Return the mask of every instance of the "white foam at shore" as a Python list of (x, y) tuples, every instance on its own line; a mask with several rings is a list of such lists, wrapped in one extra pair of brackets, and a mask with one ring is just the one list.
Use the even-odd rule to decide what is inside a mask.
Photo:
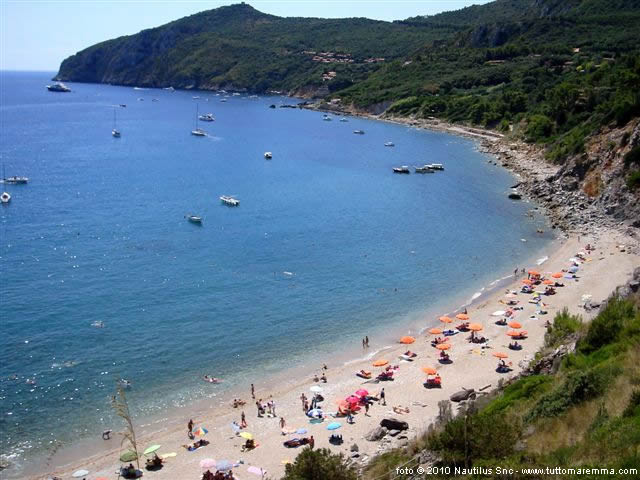
[(536, 261), (536, 263), (538, 266), (541, 265), (547, 261), (549, 257), (548, 256), (544, 256)]

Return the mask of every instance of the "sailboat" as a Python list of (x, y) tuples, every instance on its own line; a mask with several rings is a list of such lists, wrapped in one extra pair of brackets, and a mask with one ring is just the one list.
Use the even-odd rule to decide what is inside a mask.
[(199, 127), (199, 113), (198, 104), (197, 106), (195, 122), (195, 129), (191, 131), (191, 135), (198, 136), (202, 137), (207, 135), (205, 131), (200, 128)]
[(114, 118), (113, 123), (112, 136), (115, 138), (119, 138), (121, 137), (121, 133), (116, 127), (116, 108), (114, 108)]

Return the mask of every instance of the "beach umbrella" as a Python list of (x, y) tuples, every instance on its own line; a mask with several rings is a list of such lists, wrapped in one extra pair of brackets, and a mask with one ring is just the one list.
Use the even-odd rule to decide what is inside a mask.
[(404, 336), (400, 339), (400, 343), (405, 344), (411, 344), (415, 342), (415, 338), (411, 336)]
[(231, 470), (233, 467), (233, 463), (227, 460), (220, 460), (215, 462), (215, 468), (220, 471), (224, 471)]
[(436, 335), (442, 334), (444, 332), (439, 328), (433, 327), (435, 328), (430, 329), (429, 332), (430, 333)]
[(351, 395), (344, 400), (350, 404), (357, 404), (360, 402), (361, 398), (355, 395)]
[(539, 276), (540, 274), (541, 273), (535, 270), (530, 270), (529, 269), (528, 274), (534, 276)]
[(452, 323), (453, 321), (450, 317), (446, 316), (443, 316), (439, 318), (440, 322), (445, 323)]
[(335, 430), (341, 427), (341, 424), (338, 422), (333, 422), (326, 426), (327, 430)]
[(522, 326), (519, 322), (513, 321), (508, 323), (508, 326), (515, 329), (519, 329), (523, 327)]
[(203, 436), (207, 434), (208, 432), (209, 431), (205, 428), (200, 426), (193, 431), (193, 434), (196, 436)]
[(323, 391), (321, 387), (315, 385), (311, 387), (310, 386), (310, 391), (314, 393), (321, 393)]
[(305, 434), (309, 431), (308, 430), (304, 428), (301, 428), (297, 430), (294, 432), (297, 434)]
[(523, 284), (527, 285), (531, 285), (534, 283), (531, 280), (527, 279), (523, 279), (522, 282)]
[(149, 447), (143, 452), (144, 455), (148, 455), (155, 452), (160, 448), (161, 448), (161, 445), (156, 444)]
[(542, 282), (542, 283), (546, 285), (553, 285), (555, 282), (551, 280), (547, 279)]
[(258, 467), (253, 466), (249, 466), (247, 470), (248, 472), (256, 475), (263, 476), (267, 473), (266, 470), (263, 469)]
[(558, 278), (558, 279), (563, 277), (563, 273), (561, 272), (556, 272), (558, 273), (553, 273), (551, 276), (554, 278)]
[(428, 375), (434, 375), (438, 372), (437, 371), (435, 368), (429, 367), (422, 367), (422, 371)]
[(459, 313), (461, 314), (457, 314), (456, 317), (457, 319), (465, 321), (470, 319), (469, 315), (464, 313)]
[(370, 393), (365, 389), (361, 388), (355, 392), (356, 395), (360, 397), (366, 396)]
[(89, 474), (89, 471), (87, 470), (81, 469), (83, 470), (78, 470), (73, 473), (72, 476), (74, 478), (79, 478), (84, 477)]
[(137, 455), (134, 451), (130, 450), (129, 450), (125, 452), (120, 456), (120, 461), (123, 462), (131, 462), (137, 459)]
[(240, 432), (240, 437), (245, 438), (243, 439), (251, 440), (253, 439), (253, 435), (251, 433), (247, 432), (242, 432), (241, 434)]
[(436, 348), (443, 351), (451, 348), (451, 344), (447, 343), (436, 344)]
[(379, 360), (374, 361), (372, 365), (376, 367), (379, 367), (384, 366), (388, 364), (388, 361), (386, 360), (381, 359)]
[(310, 410), (307, 412), (307, 416), (312, 417), (320, 417), (323, 415), (323, 411), (320, 409), (316, 409), (318, 408)]
[(519, 337), (521, 334), (521, 332), (513, 330), (507, 332), (507, 335), (511, 337)]
[(507, 298), (516, 298), (517, 296), (517, 295), (513, 293), (509, 293), (504, 296)]
[(493, 355), (495, 357), (503, 359), (508, 358), (508, 355), (506, 353), (500, 352), (494, 352)]
[(483, 330), (483, 326), (479, 324), (475, 323), (473, 323), (469, 325), (469, 329), (472, 331), (479, 331)]
[(492, 313), (491, 316), (501, 316), (505, 315), (506, 312), (503, 310), (499, 310)]
[(207, 458), (200, 461), (200, 465), (201, 469), (205, 470), (209, 470), (214, 468), (216, 467), (216, 463), (215, 459)]
[(568, 269), (569, 274), (570, 273), (575, 273), (580, 269), (576, 266), (573, 266)]

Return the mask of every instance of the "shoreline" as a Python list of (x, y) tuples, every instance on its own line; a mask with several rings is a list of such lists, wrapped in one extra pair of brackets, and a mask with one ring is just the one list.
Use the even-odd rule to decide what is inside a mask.
[[(187, 469), (192, 470), (193, 477), (201, 472), (198, 466), (199, 459), (207, 457), (234, 459), (240, 455), (237, 437), (233, 436), (227, 425), (233, 420), (238, 420), (240, 412), (228, 406), (216, 405), (202, 411), (203, 415), (217, 418), (214, 423), (210, 418), (204, 421), (210, 431), (208, 438), (212, 444), (208, 447), (195, 453), (186, 452), (178, 447), (183, 443), (187, 442), (184, 425), (172, 424), (165, 424), (161, 430), (143, 434), (140, 443), (143, 449), (147, 442), (153, 438), (153, 443), (160, 443), (168, 447), (159, 451), (163, 453), (174, 451), (178, 452), (178, 457), (169, 459), (167, 466), (158, 472), (150, 474), (146, 473), (145, 477), (150, 475), (156, 478), (175, 478), (175, 472), (183, 472)], [(248, 430), (254, 434), (268, 448), (260, 448), (243, 456), (245, 461), (244, 470), (249, 463), (266, 469), (271, 476), (282, 474), (283, 468), (281, 462), (269, 455), (269, 451), (277, 450), (280, 456), (287, 456), (289, 460), (293, 460), (299, 451), (287, 451), (280, 443), (290, 437), (284, 437), (279, 434), (275, 419), (260, 419), (261, 431), (258, 435), (253, 427), (256, 421), (254, 412), (255, 408), (251, 403), (250, 399), (245, 395), (247, 402), (245, 409), (250, 424)], [(329, 383), (321, 385), (329, 395), (324, 407), (329, 410), (335, 409), (334, 402), (335, 398), (342, 398), (352, 392), (349, 388), (361, 386), (362, 381), (356, 378), (351, 370), (358, 370), (361, 366), (365, 369), (372, 369), (369, 361), (356, 358), (345, 362), (337, 367), (329, 369)], [(302, 390), (309, 396), (308, 387), (312, 384), (308, 378), (304, 380), (288, 381), (284, 386), (279, 383), (271, 390), (266, 392), (262, 398), (272, 395), (277, 401), (278, 410), (284, 409), (287, 420), (287, 426), (296, 421), (300, 426), (307, 421), (302, 415), (299, 403), (296, 398)], [(76, 470), (72, 466), (90, 469), (91, 473), (87, 478), (92, 478), (100, 474), (109, 475), (114, 471), (118, 463), (117, 458), (118, 453), (117, 441), (112, 441), (116, 449), (87, 457), (84, 457), (84, 461), (74, 460), (55, 468), (55, 474), (66, 476), (71, 471)], [(455, 348), (453, 352), (457, 361), (452, 365), (439, 366), (432, 358), (430, 363), (424, 359), (424, 354), (433, 353), (428, 344), (423, 346), (423, 333), (420, 331), (420, 338), (416, 344), (420, 343), (420, 347), (412, 345), (411, 349), (419, 353), (417, 361), (412, 364), (401, 362), (400, 375), (398, 381), (390, 382), (383, 386), (389, 386), (390, 397), (394, 398), (397, 394), (398, 386), (403, 384), (404, 370), (419, 370), (420, 364), (436, 366), (444, 372), (451, 369), (464, 371), (459, 366), (464, 367), (465, 362), (457, 360), (458, 354)], [(393, 118), (389, 119), (366, 115), (360, 115), (371, 119), (387, 121), (422, 128), (426, 128), (471, 137), (479, 141), (478, 148), (488, 148), (497, 144), (503, 148), (504, 138), (494, 135), (487, 135), (476, 129), (467, 131), (463, 127), (453, 126), (431, 126), (417, 125), (408, 121), (399, 121)], [(500, 280), (505, 280), (509, 286), (513, 287), (514, 283), (509, 279), (501, 278), (500, 272), (494, 272), (493, 278), (498, 279), (495, 289), (488, 289), (488, 284), (481, 287), (488, 290), (478, 298), (472, 300), (468, 308), (474, 320), (474, 314), (483, 311), (496, 297), (501, 296), (501, 290), (507, 287), (501, 285)], [(560, 251), (564, 255), (565, 249), (577, 247), (577, 235), (570, 236), (566, 234), (560, 225), (562, 233), (546, 248), (555, 250), (551, 252), (543, 252), (550, 256), (540, 268), (544, 270), (554, 262), (560, 262)], [(369, 447), (377, 447), (376, 443), (362, 441), (360, 428), (354, 428), (353, 437), (360, 447), (361, 458), (374, 454), (380, 449), (373, 451)], [(380, 355), (390, 360), (396, 358), (398, 353), (408, 347), (396, 344), (389, 346), (381, 346)], [(309, 427), (310, 433), (317, 433), (318, 437), (316, 444), (320, 447), (329, 446), (324, 434), (328, 432), (321, 428)], [(624, 238), (621, 233), (608, 229), (602, 232), (594, 232), (595, 238), (608, 235), (618, 238)], [(279, 376), (284, 377), (293, 372), (307, 372), (311, 367), (304, 366), (293, 366)], [(480, 376), (470, 376), (467, 387), (479, 388), (485, 384), (480, 385), (479, 379), (486, 377)], [(215, 404), (224, 403), (223, 399), (238, 394), (234, 388), (216, 398)], [(408, 417), (415, 418), (416, 413), (427, 413), (423, 410), (418, 411), (419, 406), (410, 405), (407, 401), (402, 404), (411, 407), (412, 412)], [(417, 435), (430, 421), (416, 428), (414, 423), (410, 421), (411, 435)], [(430, 420), (437, 414), (436, 401), (429, 400)], [(532, 337), (526, 343), (526, 353), (533, 354), (538, 350), (530, 351), (530, 346), (539, 340)], [(331, 447), (335, 451), (348, 449), (352, 442), (345, 439), (345, 443), (341, 448)], [(365, 423), (361, 415), (357, 415), (356, 423), (358, 427)], [(378, 425), (368, 418), (368, 425), (365, 432)], [(518, 172), (502, 164), (516, 175), (527, 175), (526, 170)], [(37, 474), (23, 478), (40, 479), (44, 474)], [(192, 412), (194, 405), (176, 410)], [(353, 427), (347, 425), (340, 432), (346, 437), (346, 431)], [(544, 213), (553, 220), (552, 212), (545, 208)], [(170, 421), (167, 417), (166, 422), (178, 422), (177, 416)], [(616, 279), (616, 285), (623, 283), (623, 278)], [(454, 337), (458, 343), (464, 334)], [(372, 414), (378, 413), (379, 407), (374, 407)], [(270, 437), (268, 440), (262, 436), (266, 431)], [(554, 314), (550, 311), (547, 319), (552, 319)], [(486, 150), (486, 153), (498, 156), (494, 152)], [(189, 415), (183, 415), (185, 425)], [(634, 256), (637, 265), (638, 261), (637, 251)], [(424, 321), (438, 322), (434, 318)], [(449, 392), (449, 388), (445, 387), (442, 392)], [(226, 447), (220, 447), (219, 443), (225, 443)], [(536, 267), (531, 262), (527, 267)], [(376, 386), (373, 393), (382, 387)], [(607, 241), (607, 247), (611, 247), (611, 242)], [(556, 243), (560, 243), (560, 247), (554, 248)], [(290, 423), (292, 416), (297, 419)], [(594, 296), (594, 300), (604, 300)], [(433, 392), (425, 391), (426, 396)], [(517, 366), (513, 372), (520, 371)], [(459, 307), (452, 307), (454, 312)], [(247, 478), (243, 474), (239, 478)], [(490, 142), (486, 147), (484, 142)], [(78, 459), (78, 454), (72, 456)], [(538, 166), (545, 167), (546, 163)], [(229, 454), (230, 449), (235, 453)], [(486, 325), (484, 317), (482, 323)], [(445, 372), (443, 378), (446, 382)], [(555, 307), (554, 312), (560, 307)], [(518, 152), (518, 146), (514, 151)], [(256, 382), (258, 389), (260, 384)], [(564, 293), (561, 288), (560, 294)], [(423, 414), (420, 418), (425, 419)], [(168, 417), (174, 415), (164, 415)], [(210, 427), (215, 423), (215, 427)], [(493, 309), (497, 308), (494, 304)]]

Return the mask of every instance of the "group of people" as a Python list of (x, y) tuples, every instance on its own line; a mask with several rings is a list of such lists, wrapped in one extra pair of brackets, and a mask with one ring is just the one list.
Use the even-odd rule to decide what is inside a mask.
[(364, 336), (366, 337), (362, 339), (362, 345), (363, 349), (367, 348), (371, 345), (369, 345), (369, 340), (368, 336)]
[(273, 399), (268, 400), (265, 404), (261, 398), (256, 403), (257, 413), (258, 411), (258, 417), (261, 418), (265, 415), (275, 417), (276, 415), (276, 405)]
[(202, 480), (233, 480), (233, 475), (231, 471), (227, 472), (222, 472), (218, 471), (217, 470), (215, 474), (208, 470), (207, 471), (203, 473)]

